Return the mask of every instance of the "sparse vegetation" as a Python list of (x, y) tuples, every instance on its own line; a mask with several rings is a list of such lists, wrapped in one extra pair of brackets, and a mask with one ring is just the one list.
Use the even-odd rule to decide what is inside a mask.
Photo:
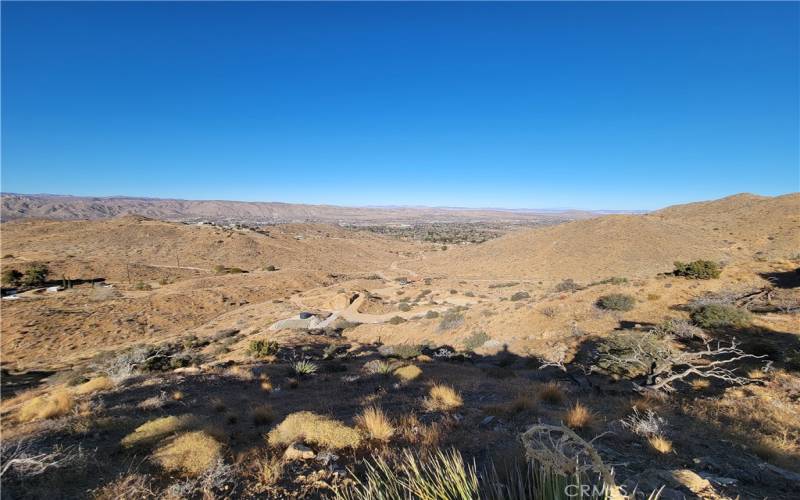
[(444, 313), (438, 327), (438, 331), (445, 331), (455, 329), (463, 325), (464, 321), (464, 316), (460, 312), (453, 310), (449, 310)]
[(624, 294), (608, 294), (600, 297), (597, 301), (597, 306), (601, 308), (601, 309), (617, 311), (629, 311), (634, 308), (636, 301), (634, 297)]
[(511, 296), (509, 300), (513, 301), (517, 301), (530, 298), (530, 294), (524, 291), (520, 291), (515, 293)]
[(165, 437), (187, 429), (195, 424), (195, 419), (187, 414), (180, 416), (167, 416), (151, 420), (137, 427), (134, 431), (123, 438), (120, 444), (124, 447), (129, 447), (153, 443)]
[(269, 432), (267, 439), (270, 445), (275, 446), (287, 445), (299, 441), (320, 446), (327, 449), (336, 450), (347, 448), (355, 448), (359, 445), (361, 440), (357, 431), (336, 420), (309, 412), (303, 411), (290, 414), (275, 428)]
[(29, 265), (21, 279), (21, 284), (32, 287), (44, 285), (50, 272), (49, 268), (45, 264), (34, 262)]
[(302, 360), (294, 363), (291, 366), (292, 373), (299, 377), (306, 377), (314, 374), (318, 371), (319, 367), (314, 363), (310, 361), (306, 360)]
[(105, 376), (101, 376), (90, 380), (80, 385), (76, 389), (76, 394), (81, 395), (88, 394), (99, 391), (108, 390), (114, 387), (114, 382), (109, 378)]
[(408, 365), (401, 367), (394, 370), (394, 374), (404, 382), (409, 382), (416, 379), (421, 376), (422, 370), (418, 367), (414, 365)]
[(558, 404), (562, 403), (565, 397), (563, 387), (559, 383), (550, 381), (544, 384), (539, 391), (539, 398), (546, 403), (554, 404)]
[(555, 287), (555, 291), (563, 293), (564, 292), (574, 292), (583, 288), (572, 279), (566, 279), (558, 283)]
[(8, 268), (3, 270), (2, 275), (2, 284), (8, 286), (17, 286), (20, 284), (23, 274), (19, 271), (15, 269)]
[(564, 423), (572, 429), (577, 430), (585, 429), (591, 426), (594, 420), (594, 414), (584, 405), (579, 402), (568, 409), (564, 417)]

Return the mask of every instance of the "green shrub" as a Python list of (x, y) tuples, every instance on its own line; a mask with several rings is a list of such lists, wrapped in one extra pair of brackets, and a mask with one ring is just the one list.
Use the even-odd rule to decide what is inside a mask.
[(605, 284), (620, 285), (628, 283), (628, 279), (623, 277), (616, 277), (616, 276), (601, 280), (591, 284), (594, 285), (600, 285)]
[(427, 319), (434, 319), (439, 317), (439, 313), (438, 312), (433, 310), (430, 310), (426, 312), (425, 317)]
[(403, 312), (407, 312), (411, 310), (411, 306), (406, 302), (402, 302), (398, 305), (398, 309)]
[(303, 377), (311, 375), (318, 371), (318, 366), (314, 363), (306, 360), (302, 360), (296, 362), (291, 365), (291, 369), (292, 373), (298, 376)]
[(390, 324), (394, 325), (398, 325), (407, 322), (407, 320), (399, 316), (394, 316), (387, 322)]
[(21, 279), (22, 284), (29, 286), (42, 286), (46, 281), (50, 271), (46, 265), (39, 263), (31, 263)]
[(676, 276), (682, 276), (694, 279), (715, 279), (719, 277), (721, 271), (720, 267), (716, 262), (705, 260), (697, 260), (689, 263), (683, 263), (677, 260), (674, 264), (675, 268), (673, 272)]
[(709, 304), (696, 307), (691, 313), (691, 319), (697, 325), (703, 328), (745, 327), (749, 325), (751, 321), (751, 316), (748, 312), (731, 305), (719, 304)]
[(278, 342), (267, 340), (253, 340), (249, 343), (248, 352), (255, 357), (264, 357), (277, 354), (279, 347)]
[(140, 281), (134, 285), (134, 289), (136, 290), (143, 291), (151, 290), (152, 287), (148, 284), (144, 282)]
[(600, 297), (597, 301), (597, 306), (605, 310), (624, 311), (629, 311), (633, 309), (636, 302), (634, 297), (626, 294), (608, 294)]
[(273, 265), (267, 265), (265, 269), (266, 271), (273, 272), (277, 270), (277, 268)]
[(464, 346), (467, 351), (472, 351), (483, 346), (486, 342), (490, 340), (490, 336), (483, 331), (476, 331), (467, 338), (464, 342)]
[(405, 359), (412, 359), (422, 354), (422, 346), (415, 344), (398, 344), (396, 345), (385, 345), (379, 347), (379, 353), (385, 357), (395, 357)]

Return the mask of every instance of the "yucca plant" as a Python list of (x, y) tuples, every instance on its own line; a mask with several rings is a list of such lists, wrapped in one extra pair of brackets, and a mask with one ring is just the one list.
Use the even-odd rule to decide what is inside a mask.
[(318, 366), (312, 362), (306, 360), (302, 360), (296, 362), (291, 365), (292, 372), (299, 377), (303, 377), (311, 375), (318, 371)]

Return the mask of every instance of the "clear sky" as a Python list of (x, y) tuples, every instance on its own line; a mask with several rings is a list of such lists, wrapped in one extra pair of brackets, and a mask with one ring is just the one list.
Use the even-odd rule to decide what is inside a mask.
[(418, 205), (540, 208), (645, 209), (745, 192), (772, 195), (800, 190), (800, 111), (798, 71), (800, 8), (798, 3), (270, 3), (2, 3), (2, 188), (3, 192), (141, 196), (366, 205)]

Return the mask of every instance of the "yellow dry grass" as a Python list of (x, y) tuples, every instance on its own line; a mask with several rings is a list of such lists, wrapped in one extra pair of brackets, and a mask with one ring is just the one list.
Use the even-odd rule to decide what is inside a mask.
[(191, 416), (187, 415), (181, 416), (168, 416), (155, 419), (147, 422), (138, 427), (131, 433), (124, 437), (121, 441), (121, 445), (125, 447), (130, 447), (154, 442), (170, 434), (184, 430), (190, 426), (194, 420)]
[(47, 419), (65, 415), (73, 408), (73, 399), (69, 392), (65, 389), (58, 389), (49, 394), (36, 397), (26, 402), (20, 407), (18, 415), (18, 420), (22, 422), (26, 422), (39, 419)]
[(267, 438), (268, 443), (273, 446), (286, 445), (300, 441), (334, 450), (357, 447), (360, 443), (361, 438), (356, 430), (334, 419), (306, 411), (289, 414), (277, 427), (268, 433)]
[(658, 435), (656, 436), (648, 437), (648, 442), (651, 448), (655, 451), (662, 454), (667, 454), (672, 452), (673, 448), (672, 442), (668, 439), (662, 436)]
[(585, 406), (579, 402), (578, 402), (567, 411), (564, 417), (564, 421), (567, 426), (575, 430), (585, 429), (591, 426), (594, 420), (594, 414)]
[(268, 456), (260, 462), (259, 478), (262, 484), (269, 486), (276, 484), (280, 478), (283, 472), (283, 461), (278, 457), (272, 456)]
[(372, 407), (364, 409), (356, 419), (357, 424), (368, 438), (375, 441), (387, 442), (395, 435), (395, 427), (387, 416), (380, 408)]
[(114, 383), (109, 377), (101, 376), (90, 380), (80, 385), (76, 388), (75, 393), (79, 395), (84, 395), (104, 390), (108, 390), (114, 387)]
[(417, 378), (422, 375), (422, 370), (418, 367), (414, 365), (406, 365), (395, 370), (394, 374), (404, 382), (409, 382)]
[(463, 405), (463, 400), (459, 394), (451, 387), (441, 384), (437, 384), (432, 386), (429, 392), (429, 396), (423, 400), (423, 406), (429, 411), (450, 411)]
[(704, 378), (700, 378), (698, 379), (692, 380), (691, 385), (692, 388), (697, 391), (703, 391), (709, 388), (711, 384), (709, 380)]
[(208, 469), (221, 455), (222, 445), (210, 435), (203, 431), (195, 431), (182, 434), (154, 452), (153, 459), (166, 470), (175, 473), (192, 477), (198, 476)]

